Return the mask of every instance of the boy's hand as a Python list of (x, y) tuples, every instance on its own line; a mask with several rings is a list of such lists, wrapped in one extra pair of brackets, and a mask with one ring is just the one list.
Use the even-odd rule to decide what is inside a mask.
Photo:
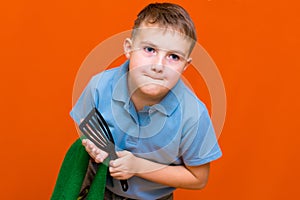
[[(181, 165), (175, 166), (162, 164), (158, 163), (142, 158), (138, 157), (127, 151), (121, 151), (116, 154), (120, 157), (115, 160), (111, 160), (109, 164), (109, 170), (112, 177), (122, 180), (131, 178), (132, 176), (136, 176), (154, 182), (169, 186), (178, 188), (193, 189), (200, 189), (204, 188), (207, 182), (209, 173), (209, 163), (197, 166), (187, 166)], [(164, 177), (168, 177), (167, 179)]]
[(124, 179), (128, 179), (132, 177), (133, 176), (139, 176), (139, 174), (152, 172), (163, 168), (167, 166), (162, 164), (161, 164), (150, 161), (136, 156), (131, 153), (132, 152), (126, 151), (119, 151), (121, 152), (117, 152), (117, 154), (119, 158), (115, 160), (111, 160), (109, 164), (109, 170), (111, 174), (112, 177), (123, 180)]
[(109, 169), (111, 176), (117, 179), (123, 180), (128, 179), (135, 175), (135, 170), (136, 170), (134, 166), (135, 165), (137, 161), (137, 157), (134, 156), (131, 152), (127, 151), (119, 151), (121, 152), (117, 152), (117, 154), (119, 158), (115, 160), (111, 160), (109, 164)]
[(90, 157), (94, 159), (96, 163), (101, 163), (107, 158), (108, 154), (107, 152), (103, 151), (94, 145), (91, 141), (87, 139), (83, 139), (82, 142), (83, 145), (90, 156)]

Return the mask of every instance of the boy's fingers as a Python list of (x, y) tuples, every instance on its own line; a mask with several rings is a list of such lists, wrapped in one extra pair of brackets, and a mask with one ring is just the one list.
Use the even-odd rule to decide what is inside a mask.
[(85, 146), (86, 146), (88, 141), (86, 140), (88, 139), (83, 139), (82, 141), (82, 145)]
[(113, 167), (109, 167), (109, 171), (112, 175), (113, 174), (117, 173), (117, 170)]
[(101, 153), (100, 149), (98, 148), (96, 148), (95, 152), (97, 155)]
[(105, 152), (100, 149), (95, 145), (94, 144), (94, 143), (87, 139), (83, 139), (82, 142), (82, 143), (84, 146), (89, 155), (98, 163), (100, 163), (104, 161), (104, 160), (108, 155), (109, 154)]
[(114, 168), (118, 168), (121, 164), (116, 160), (112, 160), (109, 162), (109, 166), (113, 167)]
[(110, 174), (113, 178), (121, 180), (127, 179), (123, 176), (125, 175), (121, 172), (112, 170), (114, 171), (110, 172)]
[(115, 153), (118, 155), (116, 156), (121, 157), (126, 156), (128, 153), (128, 151), (119, 151)]
[(101, 163), (103, 162), (106, 157), (102, 156), (104, 155), (99, 154), (95, 157), (95, 161)]
[(87, 144), (91, 149), (93, 147), (93, 143), (89, 140), (87, 140)]
[(85, 147), (89, 147), (90, 148), (94, 147), (94, 145), (91, 141), (87, 139), (83, 139), (82, 142), (82, 143)]

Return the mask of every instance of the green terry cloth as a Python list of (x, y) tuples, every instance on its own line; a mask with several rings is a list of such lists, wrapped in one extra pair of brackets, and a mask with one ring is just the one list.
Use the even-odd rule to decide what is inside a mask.
[[(86, 173), (90, 158), (84, 147), (81, 143), (81, 139), (77, 139), (72, 145), (66, 154), (59, 172), (58, 176), (53, 193), (52, 192), (51, 200), (76, 200), (78, 197)], [(106, 183), (107, 165), (105, 164), (99, 164), (97, 172), (91, 185), (88, 193), (87, 200), (102, 200), (104, 196), (105, 187)]]

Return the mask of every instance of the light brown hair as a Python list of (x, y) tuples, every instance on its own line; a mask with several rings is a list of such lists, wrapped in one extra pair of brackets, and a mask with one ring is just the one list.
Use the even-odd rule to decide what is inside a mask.
[(176, 4), (170, 3), (153, 3), (148, 5), (143, 9), (139, 13), (134, 23), (133, 31), (132, 35), (134, 35), (142, 23), (157, 24), (166, 28), (171, 28), (184, 34), (189, 37), (193, 40), (192, 49), (194, 44), (197, 40), (196, 30), (193, 22), (187, 11), (182, 7)]

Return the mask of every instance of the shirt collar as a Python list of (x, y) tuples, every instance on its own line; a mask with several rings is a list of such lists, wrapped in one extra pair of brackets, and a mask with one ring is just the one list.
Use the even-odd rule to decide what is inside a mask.
[(162, 100), (160, 103), (153, 106), (155, 108), (162, 113), (168, 116), (171, 116), (172, 114), (180, 104), (182, 97), (182, 93), (183, 93), (182, 89), (182, 84), (183, 84), (181, 80), (180, 79), (177, 83), (168, 93)]
[(127, 74), (129, 66), (129, 62), (128, 60), (123, 64), (122, 64), (116, 74), (113, 79), (113, 91), (112, 96), (113, 100), (119, 101), (123, 102), (128, 105), (130, 100), (129, 91), (128, 92), (127, 81)]

